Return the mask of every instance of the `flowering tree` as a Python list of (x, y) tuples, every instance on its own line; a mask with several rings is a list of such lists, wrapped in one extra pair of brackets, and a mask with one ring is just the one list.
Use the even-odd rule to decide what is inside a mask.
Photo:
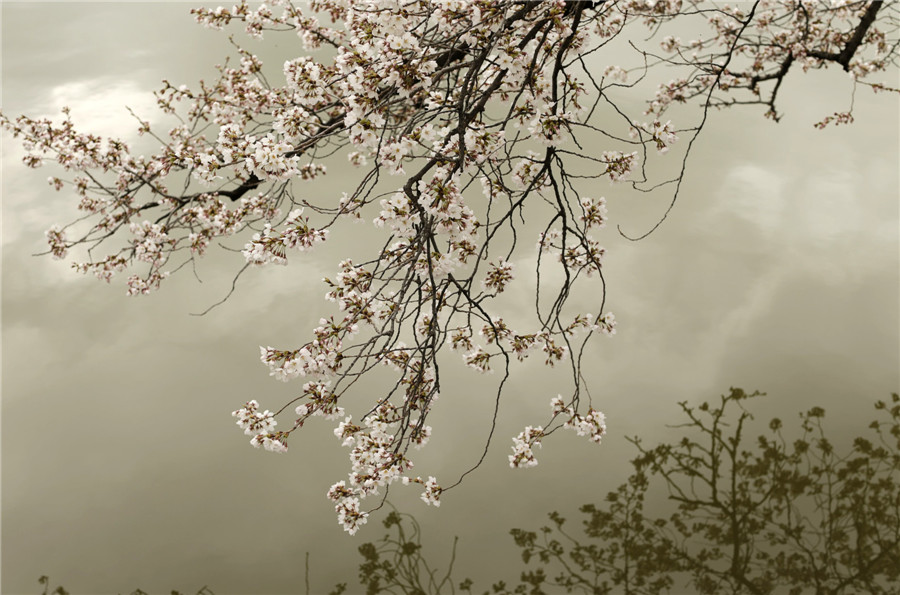
[[(327, 492), (345, 529), (354, 534), (368, 516), (360, 503), (396, 482), (421, 484), (425, 503), (439, 505), (444, 486), (411, 472), (410, 449), (425, 446), (433, 429), (426, 423), (441, 390), (441, 351), (455, 351), (479, 373), (498, 371), (494, 419), (513, 360), (537, 357), (548, 366), (566, 366), (570, 380), (565, 394), (553, 397), (547, 421), (514, 437), (511, 467), (535, 466), (534, 447), (561, 426), (599, 443), (605, 431), (605, 416), (594, 408), (580, 371), (584, 347), (591, 334), (615, 334), (615, 317), (607, 309), (601, 245), (593, 235), (607, 223), (605, 199), (593, 192), (602, 177), (645, 192), (668, 184), (674, 205), (692, 146), (713, 107), (760, 103), (776, 121), (779, 87), (789, 71), (841, 66), (859, 86), (894, 91), (874, 79), (897, 63), (897, 7), (883, 2), (756, 1), (727, 7), (698, 0), (551, 2), (317, 0), (304, 5), (278, 0), (264, 5), (194, 10), (197, 21), (216, 30), (241, 23), (249, 36), (297, 35), (309, 54), (285, 61), (278, 83), (270, 82), (261, 59), (236, 43), (240, 65), (219, 67), (219, 80), (192, 89), (165, 82), (156, 99), (176, 124), (164, 133), (136, 115), (140, 134), (153, 136), (162, 146), (150, 158), (132, 153), (124, 141), (77, 132), (65, 108), (63, 121), (0, 116), (3, 127), (23, 140), (31, 168), (54, 160), (62, 171), (48, 180), (55, 189), (73, 188), (84, 217), (46, 232), (52, 256), (63, 259), (73, 248), (80, 253), (75, 269), (107, 281), (128, 270), (128, 295), (146, 294), (220, 242), (239, 248), (246, 267), (279, 264), (344, 232), (345, 220), (371, 220), (384, 234), (364, 260), (342, 260), (335, 275), (323, 279), (333, 308), (298, 346), (261, 349), (261, 358), (278, 380), (305, 379), (300, 395), (277, 410), (262, 410), (254, 399), (233, 413), (254, 446), (284, 453), (291, 434), (317, 415), (337, 422), (335, 433), (350, 450), (351, 473)], [(494, 299), (516, 282), (536, 293), (531, 325), (515, 329), (500, 315)], [(342, 196), (313, 197), (310, 188), (339, 157), (360, 173)], [(344, 412), (358, 382), (383, 365), (394, 371), (394, 384), (366, 404), (355, 403), (356, 418)], [(656, 69), (673, 66), (679, 77), (660, 85), (637, 114), (622, 101), (630, 93), (640, 93)], [(593, 277), (596, 307), (588, 314), (568, 304), (577, 280)], [(665, 154), (679, 138), (686, 139), (674, 177), (654, 175), (655, 154)], [(608, 44), (646, 34), (658, 41), (632, 46), (635, 65)], [(677, 125), (666, 119), (674, 104), (696, 103), (696, 110)], [(666, 35), (673, 26), (705, 28), (692, 40)], [(817, 126), (852, 122), (852, 110), (825, 117)], [(294, 419), (279, 431), (275, 417), (291, 409)], [(523, 261), (533, 273), (515, 281)], [(607, 149), (598, 153), (584, 149), (590, 142)]]

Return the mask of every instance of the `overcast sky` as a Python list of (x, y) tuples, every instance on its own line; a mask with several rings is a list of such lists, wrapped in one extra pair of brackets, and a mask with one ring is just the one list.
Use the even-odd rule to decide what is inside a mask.
[[(258, 345), (297, 345), (323, 309), (321, 277), (334, 269), (343, 251), (362, 247), (348, 239), (288, 267), (250, 272), (227, 303), (203, 317), (191, 316), (223, 297), (242, 262), (240, 254), (213, 256), (199, 271), (203, 283), (184, 273), (151, 297), (125, 298), (123, 286), (80, 277), (66, 263), (31, 255), (44, 249), (44, 229), (73, 219), (76, 202), (68, 192), (56, 193), (45, 183), (50, 169), (26, 170), (17, 143), (4, 134), (2, 169), (2, 592), (38, 592), (37, 577), (46, 573), (75, 593), (195, 591), (207, 583), (217, 594), (302, 592), (304, 552), (311, 551), (313, 592), (355, 579), (359, 543), (381, 536), (378, 516), (353, 539), (341, 530), (323, 493), (347, 472), (346, 454), (325, 423), (309, 425), (281, 457), (250, 448), (229, 413), (251, 397), (274, 409), (300, 388), (272, 380), (258, 360)], [(677, 418), (677, 402), (713, 399), (733, 385), (770, 394), (753, 408), (763, 420), (775, 414), (787, 420), (815, 404), (826, 407), (835, 436), (864, 430), (875, 402), (900, 389), (900, 239), (898, 235), (898, 101), (895, 95), (856, 93), (856, 124), (817, 132), (811, 124), (849, 104), (847, 75), (835, 69), (813, 75), (791, 74), (784, 85), (783, 121), (775, 125), (754, 108), (714, 114), (693, 155), (681, 198), (662, 228), (642, 242), (630, 243), (606, 229), (608, 304), (621, 324), (615, 338), (596, 338), (587, 372), (595, 400), (608, 415), (609, 435), (599, 448), (569, 434), (555, 434), (539, 454), (540, 466), (528, 471), (511, 471), (507, 464), (511, 435), (546, 418), (547, 403), (567, 380), (538, 368), (517, 366), (501, 408), (497, 437), (485, 464), (433, 510), (418, 500), (418, 490), (396, 490), (391, 501), (418, 517), (438, 557), (446, 555), (453, 535), (461, 537), (457, 567), (485, 590), (492, 579), (517, 577), (518, 559), (507, 529), (538, 526), (554, 507), (569, 516), (623, 482), (632, 451), (624, 437), (640, 433), (650, 444)], [(152, 92), (164, 77), (179, 85), (214, 76), (213, 66), (230, 53), (226, 34), (203, 30), (187, 13), (190, 3), (2, 3), (2, 110), (8, 115), (52, 116), (68, 104), (78, 125), (95, 132), (127, 136), (135, 127), (124, 106), (152, 115)], [(492, 380), (466, 374), (445, 384), (430, 446), (415, 460), (421, 474), (454, 480), (477, 459), (487, 426)], [(665, 195), (637, 196), (602, 182), (612, 221), (633, 234), (647, 230), (668, 206)], [(252, 46), (263, 55), (283, 58), (291, 46), (286, 37), (280, 47)]]

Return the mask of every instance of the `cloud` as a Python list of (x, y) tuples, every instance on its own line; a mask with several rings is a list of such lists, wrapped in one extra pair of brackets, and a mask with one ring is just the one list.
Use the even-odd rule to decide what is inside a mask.
[(122, 79), (110, 77), (97, 78), (67, 82), (53, 87), (46, 101), (40, 108), (44, 117), (57, 117), (64, 105), (72, 109), (72, 118), (78, 129), (99, 135), (121, 138), (127, 142), (136, 140), (138, 123), (125, 107), (129, 107), (144, 120), (158, 119), (160, 112), (157, 108), (154, 96), (148, 89), (138, 84), (142, 77), (131, 79)]
[(754, 225), (766, 235), (770, 235), (781, 227), (785, 212), (785, 202), (783, 194), (784, 180), (779, 174), (752, 163), (741, 163), (732, 168), (725, 178), (719, 191), (720, 199), (716, 203), (714, 214), (720, 216), (727, 214)]
[[(83, 132), (118, 138), (133, 146), (138, 140), (138, 123), (124, 106), (129, 106), (143, 119), (152, 123), (162, 114), (156, 107), (153, 95), (141, 87), (136, 80), (123, 80), (110, 77), (100, 77), (62, 83), (53, 87), (44, 99), (33, 104), (27, 116), (34, 118), (47, 118), (60, 122), (62, 107), (69, 106), (76, 129)], [(50, 165), (35, 171), (26, 170), (22, 163), (25, 152), (20, 143), (7, 137), (2, 157), (3, 179), (3, 209), (4, 221), (2, 242), (4, 246), (27, 240), (31, 244), (27, 250), (34, 251), (43, 249), (43, 245), (35, 242), (36, 237), (40, 242), (49, 221), (66, 222), (75, 220), (78, 216), (69, 192), (65, 190), (58, 194), (46, 184), (47, 177), (64, 173)]]

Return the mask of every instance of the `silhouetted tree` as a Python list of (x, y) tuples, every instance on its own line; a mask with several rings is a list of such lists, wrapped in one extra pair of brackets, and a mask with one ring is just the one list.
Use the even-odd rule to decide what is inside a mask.
[[(551, 524), (536, 531), (513, 529), (511, 533), (526, 565), (517, 585), (497, 582), (489, 593), (514, 594), (569, 593), (647, 595), (690, 589), (698, 593), (766, 594), (778, 592), (797, 594), (900, 593), (900, 396), (874, 404), (881, 417), (869, 425), (869, 437), (856, 437), (842, 452), (826, 434), (823, 409), (816, 407), (801, 415), (798, 435), (791, 440), (779, 419), (770, 420), (768, 432), (751, 441), (746, 437), (752, 417), (744, 402), (761, 394), (733, 389), (716, 404), (680, 405), (686, 419), (682, 439), (649, 448), (638, 438), (629, 439), (641, 453), (633, 462), (634, 473), (601, 504), (583, 505), (582, 532), (571, 532), (559, 512), (550, 513)], [(399, 585), (399, 561), (422, 560), (416, 527), (415, 540), (406, 539), (397, 517), (398, 535), (391, 541), (394, 557), (378, 558), (379, 568), (365, 566), (364, 579), (378, 578), (377, 586), (386, 590)], [(647, 513), (644, 502), (658, 490), (664, 490), (674, 510), (657, 515)], [(371, 562), (375, 546), (368, 544), (360, 550)], [(398, 593), (439, 592), (425, 589)], [(470, 589), (468, 580), (459, 586)]]

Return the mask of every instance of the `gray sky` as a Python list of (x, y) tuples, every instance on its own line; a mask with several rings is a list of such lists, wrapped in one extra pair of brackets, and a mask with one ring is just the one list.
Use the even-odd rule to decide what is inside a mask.
[[(325, 423), (311, 424), (292, 440), (289, 454), (278, 456), (252, 449), (229, 413), (251, 397), (272, 409), (297, 392), (300, 385), (274, 382), (258, 360), (258, 345), (295, 346), (324, 310), (322, 276), (335, 268), (343, 249), (361, 248), (347, 239), (290, 266), (248, 273), (229, 302), (203, 317), (190, 316), (222, 298), (243, 258), (238, 254), (213, 256), (199, 269), (203, 284), (183, 273), (148, 298), (125, 298), (123, 286), (80, 277), (64, 263), (30, 255), (44, 249), (44, 229), (73, 219), (75, 199), (46, 185), (50, 169), (28, 170), (20, 165), (21, 149), (4, 134), (2, 164), (2, 592), (38, 592), (36, 578), (44, 573), (76, 593), (195, 590), (207, 583), (217, 594), (302, 592), (304, 552), (311, 551), (313, 592), (325, 591), (338, 581), (355, 581), (359, 544), (381, 536), (377, 515), (354, 539), (342, 531), (323, 492), (347, 473), (346, 453)], [(630, 243), (606, 229), (608, 304), (620, 323), (617, 337), (595, 339), (587, 372), (595, 402), (608, 415), (609, 434), (600, 448), (570, 434), (555, 434), (538, 454), (539, 467), (515, 472), (507, 466), (510, 440), (524, 425), (544, 422), (550, 397), (564, 390), (565, 372), (555, 376), (538, 367), (518, 366), (503, 402), (496, 440), (485, 464), (435, 510), (424, 506), (414, 489), (392, 491), (392, 502), (418, 517), (437, 557), (446, 555), (453, 535), (459, 535), (458, 576), (471, 576), (484, 589), (490, 579), (516, 578), (520, 566), (507, 529), (538, 526), (554, 507), (574, 519), (578, 505), (599, 499), (623, 481), (633, 452), (623, 437), (640, 433), (651, 444), (677, 417), (677, 402), (711, 399), (735, 386), (769, 392), (754, 408), (762, 420), (776, 414), (787, 420), (814, 404), (826, 407), (835, 436), (861, 431), (872, 416), (872, 402), (900, 389), (900, 240), (898, 232), (898, 99), (894, 96), (857, 92), (855, 125), (816, 131), (811, 124), (849, 104), (847, 77), (835, 69), (806, 76), (794, 74), (785, 82), (782, 123), (773, 124), (757, 108), (716, 113), (697, 146), (681, 198), (665, 224), (645, 241)], [(3, 3), (2, 8), (2, 108), (6, 114), (55, 115), (64, 104), (72, 107), (75, 122), (95, 132), (123, 135), (135, 129), (122, 104), (152, 115), (152, 91), (164, 77), (176, 84), (214, 77), (212, 66), (229, 54), (227, 36), (194, 25), (185, 3), (125, 4)], [(476, 374), (463, 374), (447, 385), (435, 414), (433, 442), (416, 459), (420, 473), (453, 480), (476, 459), (486, 428), (492, 387)], [(665, 211), (664, 195), (637, 196), (603, 183), (612, 221), (635, 233), (644, 231)]]

